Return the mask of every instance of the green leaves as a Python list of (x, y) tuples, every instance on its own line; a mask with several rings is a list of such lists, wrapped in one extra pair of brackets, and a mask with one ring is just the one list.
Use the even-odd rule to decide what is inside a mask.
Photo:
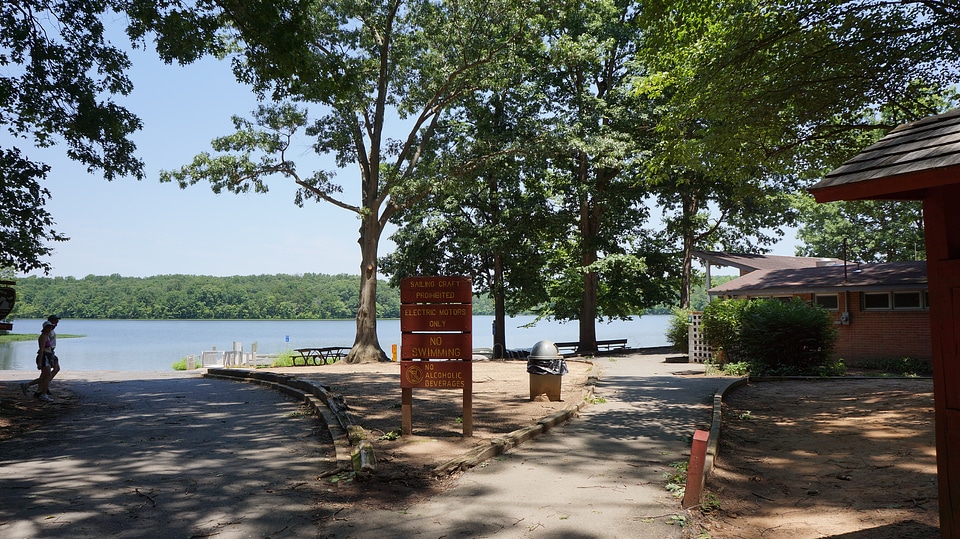
[(326, 193), (321, 186), (327, 182), (326, 176), (316, 176), (305, 181), (298, 175), (295, 162), (286, 159), (286, 151), (296, 133), (307, 121), (306, 110), (288, 103), (270, 106), (260, 106), (254, 113), (254, 120), (249, 120), (236, 116), (232, 119), (237, 132), (230, 135), (216, 138), (212, 143), (212, 147), (219, 155), (203, 152), (194, 157), (192, 163), (174, 171), (161, 171), (160, 182), (176, 181), (182, 189), (203, 180), (209, 181), (214, 192), (219, 193), (225, 189), (235, 193), (268, 192), (267, 180), (274, 175), (286, 176), (307, 187)]
[(113, 101), (114, 94), (127, 95), (133, 87), (125, 72), (131, 66), (128, 56), (105, 39), (101, 17), (110, 12), (113, 2), (97, 1), (86, 2), (22, 0), (0, 3), (0, 122), (12, 141), (11, 148), (0, 148), (0, 182), (2, 189), (0, 214), (0, 266), (13, 267), (22, 272), (51, 269), (43, 259), (53, 251), (47, 242), (68, 239), (52, 229), (53, 219), (43, 207), (51, 194), (40, 186), (50, 168), (29, 158), (27, 146), (43, 148), (63, 144), (68, 157), (86, 166), (89, 172), (99, 172), (108, 180), (123, 176), (143, 177), (143, 164), (135, 155), (136, 147), (129, 137), (142, 126), (137, 117)]
[(956, 38), (944, 39), (945, 32), (955, 35), (960, 10), (921, 3), (897, 3), (850, 0), (789, 1), (771, 3), (731, 2), (662, 3), (645, 12), (644, 70), (636, 84), (642, 94), (667, 100), (658, 130), (665, 136), (661, 147), (665, 162), (695, 168), (709, 156), (711, 166), (751, 162), (764, 164), (772, 173), (799, 174), (837, 165), (845, 156), (834, 152), (812, 153), (811, 143), (836, 136), (836, 131), (821, 128), (836, 119), (849, 130), (871, 129), (858, 121), (862, 112), (895, 103), (913, 110), (917, 97), (906, 90), (917, 81), (942, 93), (957, 79)]
[(798, 249), (798, 255), (805, 256), (840, 258), (846, 256), (848, 260), (865, 263), (920, 260), (925, 259), (925, 244), (921, 202), (917, 201), (850, 201), (821, 204), (814, 203), (811, 197), (804, 195), (797, 198), (803, 224), (798, 231), (798, 237), (804, 243)]

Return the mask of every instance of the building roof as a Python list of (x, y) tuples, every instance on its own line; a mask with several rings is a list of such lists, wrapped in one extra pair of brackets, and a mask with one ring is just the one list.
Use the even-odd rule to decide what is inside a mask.
[(758, 254), (731, 253), (711, 251), (694, 251), (693, 256), (715, 266), (734, 267), (746, 271), (782, 269), (791, 269), (841, 263), (839, 259), (809, 257), (796, 257), (776, 255)]
[(809, 190), (819, 202), (842, 200), (880, 198), (911, 199), (922, 198), (923, 189), (955, 183), (960, 175), (960, 108), (946, 113), (899, 126), (855, 157), (828, 174)]
[(812, 293), (834, 293), (845, 290), (864, 291), (927, 290), (927, 274), (925, 261), (855, 264), (787, 269), (758, 270), (709, 289), (709, 295), (748, 295), (753, 296), (786, 295)]

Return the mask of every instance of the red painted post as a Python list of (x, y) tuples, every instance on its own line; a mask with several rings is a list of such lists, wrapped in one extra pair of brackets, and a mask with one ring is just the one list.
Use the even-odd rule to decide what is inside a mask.
[(695, 506), (701, 503), (704, 484), (704, 468), (709, 432), (701, 430), (696, 430), (693, 439), (692, 446), (688, 468), (684, 497), (681, 506), (685, 509)]

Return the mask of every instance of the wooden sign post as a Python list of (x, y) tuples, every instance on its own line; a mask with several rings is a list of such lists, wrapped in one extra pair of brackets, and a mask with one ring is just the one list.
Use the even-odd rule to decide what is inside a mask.
[(402, 435), (412, 434), (412, 393), (414, 388), (431, 389), (463, 389), (463, 408), (462, 423), (464, 436), (472, 436), (472, 281), (466, 277), (433, 277), (412, 277), (401, 280), (401, 352), (400, 356), (401, 378)]
[(13, 324), (2, 322), (13, 309), (16, 299), (16, 295), (13, 286), (16, 282), (12, 281), (0, 280), (0, 330), (13, 330)]

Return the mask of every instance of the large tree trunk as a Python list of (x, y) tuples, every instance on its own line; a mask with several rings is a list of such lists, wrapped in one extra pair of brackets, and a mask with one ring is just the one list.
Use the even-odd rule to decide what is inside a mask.
[(687, 193), (681, 193), (682, 204), (681, 229), (683, 248), (680, 299), (680, 308), (689, 310), (692, 281), (692, 253), (695, 246), (697, 233), (693, 224), (695, 218), (699, 210), (698, 200), (695, 194)]
[(377, 260), (378, 242), (381, 230), (375, 213), (364, 217), (360, 232), (360, 243), (362, 258), (360, 270), (361, 275), (356, 337), (352, 348), (344, 360), (348, 363), (363, 363), (386, 362), (391, 360), (380, 346), (377, 331), (377, 307), (376, 303), (377, 283)]
[(579, 340), (577, 353), (582, 355), (594, 353), (598, 351), (596, 335), (597, 301), (597, 295), (598, 277), (596, 273), (592, 272), (588, 272), (584, 274), (583, 281), (584, 288), (579, 323)]
[(503, 256), (499, 253), (494, 254), (494, 268), (493, 289), (495, 312), (495, 318), (493, 332), (493, 359), (501, 359), (505, 357), (506, 348), (505, 335), (505, 304), (503, 280)]
[[(598, 287), (599, 277), (594, 271), (584, 272), (583, 281), (583, 297), (579, 317), (579, 339), (577, 351), (581, 355), (594, 353), (598, 350), (596, 335), (596, 323), (598, 308)], [(581, 239), (581, 268), (588, 268), (597, 261), (596, 238), (600, 226), (601, 212), (596, 201), (591, 199), (591, 194), (584, 194), (581, 203), (580, 227)], [(581, 159), (580, 175), (581, 181), (585, 182), (587, 175), (587, 157), (582, 154)]]

